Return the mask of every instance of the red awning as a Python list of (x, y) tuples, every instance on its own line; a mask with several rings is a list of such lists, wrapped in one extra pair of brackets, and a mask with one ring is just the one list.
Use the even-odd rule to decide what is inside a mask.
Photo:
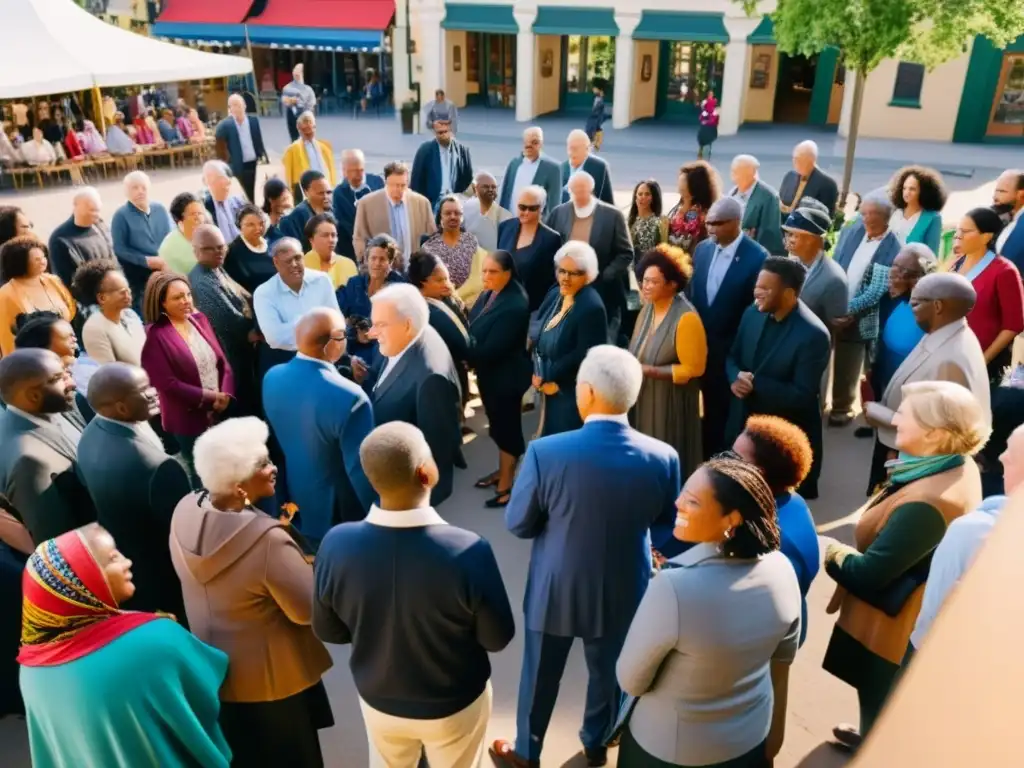
[[(395, 0), (268, 0), (265, 10), (259, 16), (248, 19), (249, 26), (301, 27), (305, 28), (383, 31), (387, 29), (395, 13)], [(186, 0), (186, 2), (196, 2), (202, 0)]]
[(157, 21), (163, 23), (238, 24), (242, 23), (249, 12), (254, 0), (165, 0), (164, 8)]

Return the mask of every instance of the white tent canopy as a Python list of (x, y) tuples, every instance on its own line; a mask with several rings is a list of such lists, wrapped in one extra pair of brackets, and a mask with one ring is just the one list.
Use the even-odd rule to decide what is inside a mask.
[(252, 64), (248, 58), (203, 52), (152, 39), (108, 24), (90, 14), (71, 0), (0, 0), (0, 17), (3, 21), (4, 43), (0, 50), (0, 99), (21, 98), (91, 89), (94, 85), (102, 88), (230, 76), (252, 72)]

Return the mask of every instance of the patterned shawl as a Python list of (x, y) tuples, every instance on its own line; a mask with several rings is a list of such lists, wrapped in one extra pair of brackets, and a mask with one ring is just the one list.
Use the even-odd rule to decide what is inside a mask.
[(147, 622), (159, 618), (159, 614), (123, 611), (118, 608), (102, 569), (87, 546), (80, 531), (71, 531), (41, 544), (29, 559), (23, 574), (23, 595), (22, 643), (17, 662), (28, 667), (55, 666), (73, 661), (103, 647), (127, 632)]

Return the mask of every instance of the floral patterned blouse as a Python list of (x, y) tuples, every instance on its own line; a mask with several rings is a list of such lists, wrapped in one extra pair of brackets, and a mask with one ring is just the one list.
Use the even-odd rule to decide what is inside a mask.
[(662, 242), (662, 227), (665, 220), (662, 216), (651, 215), (645, 218), (638, 217), (633, 223), (630, 231), (635, 253), (642, 254), (653, 249)]
[(676, 205), (669, 213), (669, 235), (668, 240), (671, 245), (680, 247), (686, 252), (691, 255), (698, 244), (707, 238), (707, 231), (705, 226), (706, 212), (700, 205), (694, 205), (684, 214), (680, 214), (680, 206)]
[(474, 256), (479, 246), (476, 236), (468, 232), (461, 232), (458, 243), (452, 248), (445, 243), (442, 232), (438, 232), (433, 235), (423, 244), (422, 249), (438, 257), (447, 267), (452, 283), (456, 288), (460, 288), (470, 277)]

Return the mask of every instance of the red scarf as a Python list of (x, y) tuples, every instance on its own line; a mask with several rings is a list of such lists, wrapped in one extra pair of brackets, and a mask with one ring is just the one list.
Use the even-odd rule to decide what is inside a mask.
[(17, 660), (21, 665), (30, 667), (55, 666), (79, 659), (103, 647), (136, 627), (161, 617), (157, 614), (123, 611), (118, 608), (103, 572), (79, 531), (72, 531), (42, 543), (29, 559), (23, 574), (23, 595), (22, 645)]

